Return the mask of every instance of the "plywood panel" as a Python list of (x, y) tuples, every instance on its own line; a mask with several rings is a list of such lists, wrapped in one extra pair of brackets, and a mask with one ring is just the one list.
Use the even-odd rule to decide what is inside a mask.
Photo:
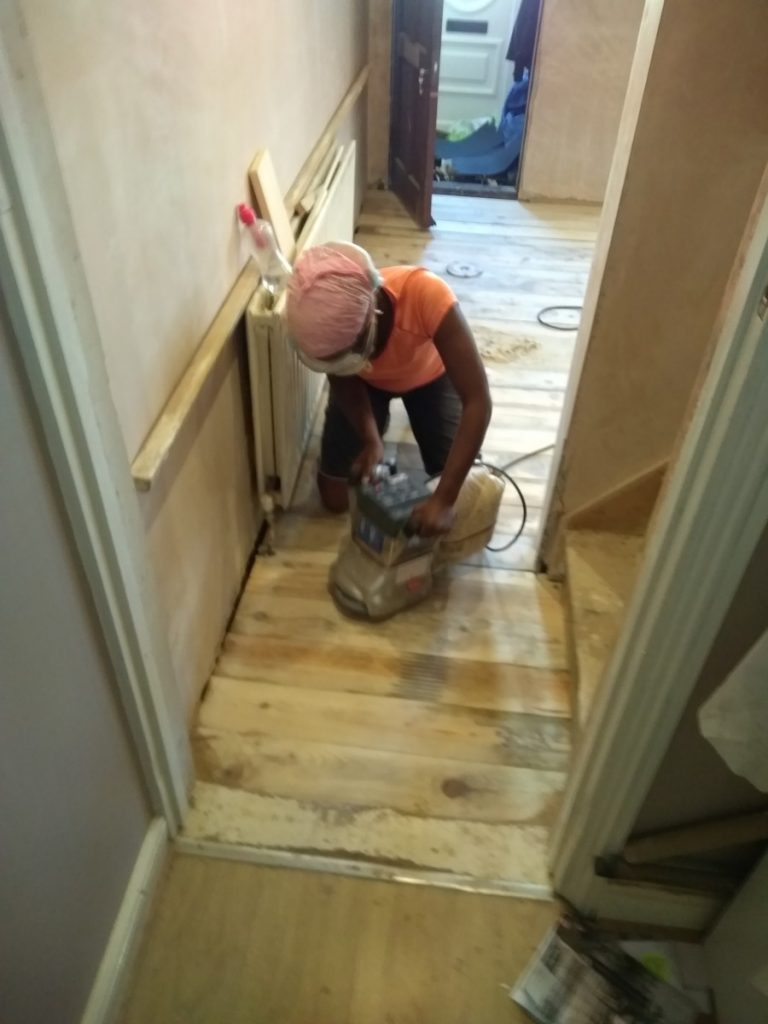
[(138, 495), (145, 523), (150, 560), (166, 622), (176, 676), (185, 709), (190, 716), (213, 664), (226, 624), (234, 606), (250, 552), (256, 539), (257, 519), (252, 493), (252, 471), (243, 388), (247, 373), (243, 364), (244, 340), (240, 329), (209, 378), (193, 411), (184, 424), (161, 474), (157, 477), (151, 491)]
[(520, 182), (520, 195), (522, 199), (574, 200), (600, 203), (604, 196), (644, 2), (640, 0), (543, 0)]
[[(595, 269), (588, 287), (577, 354), (581, 376), (568, 404), (570, 420), (557, 487), (558, 502), (548, 526), (547, 561), (560, 564), (561, 516), (590, 505), (670, 458), (707, 359), (719, 310), (768, 158), (768, 123), (754, 97), (768, 95), (768, 68), (763, 41), (754, 28), (766, 15), (763, 0), (737, 0), (733, 4), (702, 7), (694, 0), (664, 5), (652, 52), (636, 73), (629, 89), (638, 96), (622, 128), (626, 172), (612, 181), (598, 243)], [(712, 62), (714, 52), (721, 52), (723, 60)]]

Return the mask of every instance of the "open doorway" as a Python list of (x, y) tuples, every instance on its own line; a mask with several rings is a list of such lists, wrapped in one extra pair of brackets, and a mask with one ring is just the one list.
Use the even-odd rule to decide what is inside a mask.
[(528, 102), (531, 67), (537, 42), (541, 0), (404, 0), (393, 3), (391, 66), (392, 77), (389, 161), (389, 178), (392, 188), (420, 227), (430, 226), (432, 195), (516, 199)]
[(392, 13), (391, 94), (389, 181), (419, 227), (426, 228), (431, 224), (432, 193), (487, 197), (517, 198), (534, 51), (537, 41), (541, 0), (394, 0)]
[(445, 0), (443, 8), (437, 114), (437, 137), (435, 149), (434, 193), (516, 199), (540, 6), (540, 0)]

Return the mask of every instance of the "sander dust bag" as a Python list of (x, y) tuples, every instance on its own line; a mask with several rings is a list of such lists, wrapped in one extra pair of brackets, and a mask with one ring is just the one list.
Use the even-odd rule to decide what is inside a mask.
[(464, 482), (455, 505), (456, 521), (450, 532), (442, 538), (436, 552), (435, 567), (459, 562), (484, 549), (493, 536), (505, 487), (504, 478), (482, 465), (473, 467)]

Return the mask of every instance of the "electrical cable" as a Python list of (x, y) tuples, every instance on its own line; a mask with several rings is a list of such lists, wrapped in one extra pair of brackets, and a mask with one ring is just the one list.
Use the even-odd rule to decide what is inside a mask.
[(563, 311), (574, 312), (582, 312), (583, 308), (581, 305), (553, 305), (541, 309), (537, 314), (537, 321), (544, 326), (555, 330), (566, 331), (578, 330), (579, 324), (567, 324), (559, 323), (555, 320), (547, 319), (547, 314), (555, 313)]
[(530, 458), (548, 451), (554, 449), (555, 444), (553, 443), (541, 447), (537, 449), (519, 456), (507, 463), (501, 468), (505, 471), (507, 471), (512, 467)]
[(499, 553), (504, 552), (513, 546), (520, 538), (525, 528), (527, 521), (527, 504), (521, 489), (512, 477), (504, 470), (484, 462), (480, 463), (491, 472), (495, 474), (503, 476), (514, 488), (520, 500), (522, 513), (521, 523), (515, 535), (504, 545), (500, 547), (485, 546), (487, 550), (493, 553)]
[[(548, 444), (525, 454), (518, 456), (503, 466), (499, 467), (480, 458), (475, 461), (474, 465), (480, 465), (487, 469), (494, 474), (502, 476), (511, 484), (520, 499), (522, 515), (521, 523), (515, 535), (504, 545), (500, 547), (491, 547), (490, 544), (485, 545), (485, 549), (493, 553), (502, 553), (510, 549), (521, 537), (527, 523), (528, 511), (526, 500), (520, 487), (507, 471), (512, 467), (530, 458), (555, 448), (555, 444)], [(426, 479), (433, 480), (439, 477), (439, 472)]]
[(555, 444), (550, 444), (517, 457), (500, 468), (480, 460), (480, 464), (492, 472), (503, 476), (513, 487), (517, 493), (521, 503), (522, 515), (521, 523), (515, 535), (504, 545), (500, 547), (493, 547), (486, 544), (486, 550), (495, 553), (502, 553), (510, 549), (521, 537), (527, 523), (528, 513), (527, 505), (522, 490), (513, 478), (509, 475), (508, 470), (512, 467), (528, 459), (555, 448)]

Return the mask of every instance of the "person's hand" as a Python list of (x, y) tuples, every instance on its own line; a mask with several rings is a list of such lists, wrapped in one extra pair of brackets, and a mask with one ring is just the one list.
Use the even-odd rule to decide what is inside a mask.
[(350, 482), (355, 483), (364, 482), (370, 477), (377, 465), (384, 461), (384, 444), (379, 436), (366, 442), (360, 454), (353, 463), (350, 472)]
[(411, 511), (410, 525), (415, 534), (424, 537), (431, 537), (448, 533), (454, 525), (456, 516), (453, 506), (435, 494)]

